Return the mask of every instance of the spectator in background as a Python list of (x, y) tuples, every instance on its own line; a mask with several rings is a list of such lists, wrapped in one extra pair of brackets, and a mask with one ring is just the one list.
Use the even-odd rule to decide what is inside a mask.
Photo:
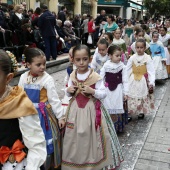
[(23, 14), (21, 13), (23, 13), (23, 9), (21, 5), (16, 5), (14, 8), (15, 13), (13, 13), (15, 14), (11, 16), (9, 23), (12, 31), (14, 32), (16, 30), (21, 30), (22, 21), (24, 18)]
[(92, 40), (92, 44), (89, 44), (89, 42), (87, 42), (89, 47), (92, 48), (94, 48), (94, 34), (96, 30), (95, 23), (94, 24), (94, 19), (91, 15), (89, 18), (88, 27), (88, 33), (89, 35), (87, 36), (91, 36)]
[(101, 14), (96, 18), (95, 22), (96, 26), (99, 26), (101, 22), (105, 21), (106, 23), (106, 14), (105, 10), (101, 10)]
[(22, 25), (23, 20), (25, 19), (22, 13), (23, 13), (23, 6), (21, 5), (16, 5), (14, 8), (15, 13), (13, 14), (15, 15), (11, 15), (9, 23), (9, 26), (13, 33), (13, 43), (17, 45), (23, 45), (22, 29), (21, 27)]
[(55, 11), (53, 11), (51, 12), (56, 19), (57, 19), (57, 16)]
[(39, 7), (38, 6), (35, 10), (33, 15), (32, 16), (32, 21), (36, 18), (38, 18), (41, 13), (41, 8)]
[(75, 35), (80, 38), (80, 25), (81, 27), (80, 15), (78, 14), (76, 14), (73, 20), (72, 25), (74, 29)]
[(29, 18), (27, 11), (27, 6), (26, 2), (22, 2), (21, 4), (23, 8), (23, 15), (25, 18)]
[(24, 43), (26, 46), (32, 47), (36, 47), (34, 36), (34, 33), (32, 29), (31, 28), (31, 24), (27, 23), (22, 26), (23, 31)]
[(64, 25), (64, 23), (66, 20), (66, 12), (67, 10), (65, 6), (62, 6), (61, 9), (58, 14), (58, 19), (61, 20), (63, 25)]
[(56, 20), (55, 18), (48, 9), (47, 5), (43, 5), (42, 8), (43, 14), (39, 17), (38, 22), (38, 26), (41, 32), (45, 45), (45, 52), (47, 60), (48, 61), (50, 61), (50, 57), (52, 56), (52, 59), (55, 60), (56, 60), (57, 54), (56, 45), (57, 47), (56, 36), (55, 28), (56, 24)]
[(5, 19), (5, 14), (1, 9), (0, 7), (0, 26), (5, 29), (7, 27)]
[(29, 9), (28, 12), (28, 16), (31, 21), (32, 21), (33, 11), (33, 9)]
[(82, 43), (86, 45), (87, 45), (88, 33), (88, 28), (89, 16), (86, 15), (88, 14), (83, 14), (83, 18), (84, 18), (83, 22), (81, 26), (83, 29)]
[[(72, 28), (72, 23), (71, 22), (67, 20), (67, 21), (64, 22), (63, 31), (66, 37), (66, 42), (67, 40), (66, 45), (68, 49), (70, 49), (72, 45), (73, 46), (75, 46), (77, 43), (75, 35), (75, 33)], [(70, 44), (71, 42), (71, 46), (68, 45), (70, 45)]]
[(118, 28), (120, 27), (116, 24), (114, 16), (110, 15), (106, 17), (107, 23), (104, 25), (103, 29), (103, 33), (109, 32), (113, 32), (112, 33)]

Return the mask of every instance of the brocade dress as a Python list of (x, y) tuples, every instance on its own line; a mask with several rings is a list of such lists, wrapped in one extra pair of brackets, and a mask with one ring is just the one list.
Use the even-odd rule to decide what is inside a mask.
[(141, 113), (146, 114), (150, 114), (151, 112), (153, 108), (154, 110), (154, 105), (153, 94), (149, 94), (149, 88), (148, 90), (149, 85), (155, 86), (155, 71), (153, 63), (153, 61), (150, 56), (145, 53), (144, 54), (143, 56), (139, 56), (138, 54), (135, 54), (129, 58), (127, 65), (127, 69), (129, 86), (128, 99), (128, 104), (129, 114), (137, 114), (137, 115)]
[(111, 116), (115, 126), (116, 131), (118, 132), (122, 132), (124, 128), (125, 124), (129, 123), (128, 122), (128, 113), (127, 108), (124, 108), (124, 106), (128, 103), (124, 102), (123, 96), (128, 94), (128, 79), (127, 74), (126, 67), (122, 62), (116, 63), (114, 63), (110, 60), (108, 60), (104, 65), (101, 70), (100, 74), (104, 80), (105, 83), (107, 96), (103, 100), (104, 105), (108, 112)]
[[(104, 170), (113, 169), (118, 166), (123, 159), (122, 153), (118, 139), (112, 122), (110, 117), (107, 112), (100, 100), (106, 96), (105, 89), (103, 82), (100, 76), (91, 69), (84, 74), (78, 74), (76, 70), (70, 75), (68, 86), (74, 85), (78, 86), (78, 88), (71, 100), (68, 108), (65, 134), (63, 143), (62, 166), (62, 170), (78, 169), (83, 170)], [(95, 93), (93, 96), (85, 94), (80, 90), (85, 84), (95, 89)]]

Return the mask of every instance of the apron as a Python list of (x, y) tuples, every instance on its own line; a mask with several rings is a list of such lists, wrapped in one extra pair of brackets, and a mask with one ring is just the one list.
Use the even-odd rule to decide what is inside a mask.
[(45, 136), (46, 142), (47, 153), (48, 155), (53, 153), (54, 152), (53, 139), (52, 132), (49, 119), (46, 108), (47, 103), (40, 103), (40, 85), (38, 84), (25, 84), (24, 87), (24, 89), (27, 94), (29, 98), (33, 103), (38, 112), (41, 124), (41, 126), (43, 130)]

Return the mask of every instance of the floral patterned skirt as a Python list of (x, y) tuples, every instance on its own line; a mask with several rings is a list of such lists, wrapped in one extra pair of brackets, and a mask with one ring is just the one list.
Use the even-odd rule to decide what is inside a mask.
[(141, 113), (146, 114), (150, 114), (152, 109), (154, 109), (154, 96), (153, 94), (149, 94), (144, 98), (136, 98), (128, 97), (128, 104), (129, 114), (131, 115), (135, 114), (137, 115)]

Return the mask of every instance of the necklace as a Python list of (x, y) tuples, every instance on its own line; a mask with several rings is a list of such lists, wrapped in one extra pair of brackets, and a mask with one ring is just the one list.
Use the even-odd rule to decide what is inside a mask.
[(27, 83), (30, 84), (30, 83), (34, 83), (38, 80), (40, 76), (36, 75), (37, 74), (32, 74), (29, 72), (27, 79)]
[(79, 87), (83, 88), (84, 84), (85, 81), (89, 78), (93, 71), (91, 68), (90, 73), (88, 76), (85, 80), (79, 80), (77, 77), (78, 70), (76, 68), (75, 75), (75, 79), (77, 80), (78, 84)]

